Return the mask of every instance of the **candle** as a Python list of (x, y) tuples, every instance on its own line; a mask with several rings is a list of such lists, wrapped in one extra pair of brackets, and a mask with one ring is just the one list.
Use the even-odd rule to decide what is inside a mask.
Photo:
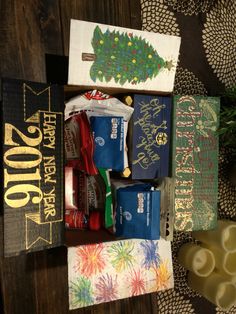
[(178, 253), (178, 259), (179, 263), (187, 269), (194, 272), (196, 275), (201, 276), (208, 276), (213, 270), (215, 266), (215, 261), (213, 253), (209, 250), (198, 245), (191, 243), (187, 243), (183, 245), (182, 245)]
[(212, 246), (218, 246), (218, 247), (223, 249), (226, 251), (232, 252), (236, 251), (236, 223), (232, 221), (223, 220), (219, 220), (218, 222), (218, 226), (216, 229), (207, 231), (197, 231), (192, 233), (193, 237), (198, 240), (204, 243), (208, 244)]
[(236, 252), (228, 252), (214, 246), (203, 244), (204, 247), (208, 249), (212, 252), (214, 256), (215, 262), (216, 267), (220, 273), (224, 276), (236, 276)]
[(226, 274), (221, 275), (223, 274), (217, 269), (214, 270), (214, 271), (222, 276), (228, 281), (229, 281), (235, 285), (236, 287), (236, 275), (232, 275), (230, 276)]
[(189, 272), (188, 277), (188, 283), (190, 287), (198, 292), (207, 299), (223, 310), (227, 311), (234, 305), (236, 304), (236, 286), (232, 282), (228, 281), (218, 274), (213, 272), (207, 277), (200, 277), (196, 275), (193, 272)]

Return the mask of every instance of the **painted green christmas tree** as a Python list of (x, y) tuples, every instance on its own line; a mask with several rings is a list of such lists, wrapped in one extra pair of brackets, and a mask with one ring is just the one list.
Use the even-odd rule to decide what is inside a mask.
[(122, 85), (127, 82), (135, 84), (154, 78), (166, 67), (169, 71), (173, 66), (172, 61), (166, 61), (158, 55), (157, 51), (144, 39), (140, 36), (133, 36), (133, 34), (121, 33), (118, 31), (114, 31), (106, 30), (103, 34), (99, 26), (97, 26), (94, 31), (92, 41), (92, 45), (94, 50), (94, 54), (83, 53), (81, 58), (85, 61), (94, 61), (94, 62), (90, 70), (90, 76), (94, 83), (97, 79), (101, 81), (108, 82), (114, 77), (115, 82)]

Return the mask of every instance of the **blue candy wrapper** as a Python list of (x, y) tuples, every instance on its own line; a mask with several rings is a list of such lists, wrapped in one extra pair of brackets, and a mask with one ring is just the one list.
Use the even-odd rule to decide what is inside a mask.
[(160, 190), (151, 190), (149, 185), (142, 184), (117, 189), (116, 218), (116, 236), (119, 236), (127, 238), (138, 238), (143, 239), (156, 240), (160, 238)]
[(115, 171), (123, 171), (124, 167), (124, 124), (123, 117), (105, 116), (90, 116), (90, 122), (95, 142), (94, 161), (97, 167), (100, 168), (111, 169)]

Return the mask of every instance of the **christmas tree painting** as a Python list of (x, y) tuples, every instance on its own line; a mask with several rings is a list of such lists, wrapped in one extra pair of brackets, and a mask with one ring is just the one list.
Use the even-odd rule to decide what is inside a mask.
[(98, 25), (96, 27), (93, 34), (92, 43), (94, 54), (88, 53), (82, 53), (82, 61), (93, 61), (90, 71), (90, 76), (94, 83), (97, 79), (103, 82), (108, 82), (113, 78), (117, 84), (123, 85), (127, 82), (133, 84), (137, 84), (156, 77), (162, 70), (166, 68), (169, 70), (173, 67), (172, 61), (165, 61), (149, 43), (145, 39), (140, 36), (136, 36), (131, 33), (128, 34), (124, 32), (122, 33), (118, 31), (111, 31), (108, 29), (103, 33)]

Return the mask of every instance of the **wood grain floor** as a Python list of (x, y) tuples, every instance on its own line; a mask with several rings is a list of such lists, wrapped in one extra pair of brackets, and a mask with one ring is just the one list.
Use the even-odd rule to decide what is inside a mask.
[[(140, 5), (140, 0), (72, 0), (68, 1), (58, 0), (0, 0), (0, 76), (30, 80), (42, 82), (46, 82), (45, 59), (45, 54), (68, 55), (69, 33), (69, 26), (70, 18), (78, 19), (140, 29), (141, 28)], [(4, 259), (3, 254), (3, 223), (1, 214), (0, 219), (0, 278), (1, 282), (0, 291), (2, 298), (0, 296), (0, 313), (15, 314), (63, 314), (68, 312), (67, 253), (66, 248), (62, 247), (42, 252)], [(158, 313), (155, 294), (151, 294), (72, 311), (74, 313), (113, 313), (135, 314)]]

